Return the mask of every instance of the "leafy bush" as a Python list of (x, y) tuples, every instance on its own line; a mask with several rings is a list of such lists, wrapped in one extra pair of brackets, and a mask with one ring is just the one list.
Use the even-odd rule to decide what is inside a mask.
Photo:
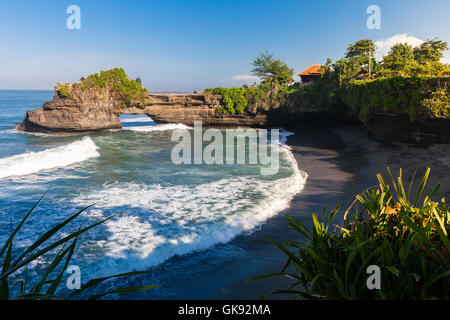
[[(313, 230), (288, 215), (289, 226), (309, 242), (294, 240), (282, 244), (267, 238), (266, 242), (274, 244), (288, 256), (288, 262), (280, 273), (258, 277), (253, 280), (276, 276), (285, 276), (293, 281), (288, 290), (276, 290), (273, 294), (291, 294), (293, 298), (322, 299), (424, 299), (435, 298), (446, 299), (450, 298), (450, 242), (448, 233), (450, 232), (450, 212), (443, 198), (440, 203), (430, 200), (442, 186), (437, 185), (419, 206), (419, 202), (428, 179), (430, 169), (428, 168), (418, 187), (414, 199), (409, 200), (414, 178), (407, 191), (402, 183), (402, 171), (396, 181), (388, 169), (392, 185), (387, 184), (381, 175), (377, 175), (379, 182), (379, 187), (370, 188), (357, 196), (354, 203), (345, 214), (343, 227), (338, 227), (339, 231), (331, 231), (331, 224), (338, 212), (338, 207), (331, 211), (327, 218), (325, 208), (320, 221), (316, 214), (311, 214)], [(381, 290), (369, 290), (366, 284), (367, 268), (372, 265), (378, 265), (381, 270)], [(362, 205), (361, 211), (356, 204)], [(352, 217), (347, 217), (353, 211)], [(288, 247), (294, 248), (293, 252)]]
[(363, 121), (367, 120), (368, 115), (375, 113), (407, 113), (412, 121), (422, 117), (428, 117), (428, 111), (421, 102), (433, 92), (442, 87), (447, 87), (450, 83), (450, 77), (412, 77), (408, 78), (402, 77), (391, 77), (389, 78), (380, 78), (373, 80), (354, 80), (339, 90), (339, 94), (342, 98)]
[(90, 75), (86, 78), (82, 78), (80, 83), (73, 84), (73, 88), (79, 88), (83, 91), (89, 90), (95, 88), (104, 88), (108, 86), (112, 88), (114, 93), (115, 93), (121, 98), (123, 107), (129, 106), (134, 102), (144, 102), (146, 93), (149, 91), (142, 86), (141, 82), (130, 79), (122, 68), (115, 68), (113, 69)]
[(277, 108), (288, 103), (289, 98), (295, 93), (299, 91), (299, 87), (282, 85), (276, 80), (265, 80), (258, 87), (244, 88), (219, 88), (205, 89), (203, 92), (213, 94), (218, 94), (222, 95), (222, 106), (216, 109), (216, 113), (229, 114), (234, 114), (251, 113), (255, 114), (261, 111)]
[(450, 116), (450, 93), (445, 89), (439, 89), (431, 94), (431, 98), (422, 100), (422, 105), (430, 112), (432, 116), (437, 117), (442, 117), (446, 118)]
[(65, 98), (71, 98), (73, 97), (71, 93), (71, 89), (69, 84), (63, 84), (65, 85), (61, 85), (58, 89), (58, 93), (60, 97)]
[[(111, 278), (126, 277), (149, 273), (151, 271), (140, 271), (120, 274), (107, 277), (90, 280), (79, 289), (72, 292), (68, 297), (62, 297), (57, 295), (57, 290), (62, 282), (62, 278), (68, 266), (75, 251), (80, 235), (111, 219), (111, 217), (105, 219), (86, 227), (80, 227), (78, 231), (67, 235), (61, 230), (90, 207), (85, 208), (53, 227), (27, 248), (14, 248), (13, 243), (14, 237), (21, 229), (30, 215), (43, 198), (43, 196), (31, 209), (24, 217), (14, 230), (11, 225), (11, 233), (9, 237), (0, 249), (0, 256), (2, 268), (0, 275), (0, 300), (15, 299), (40, 300), (59, 299), (67, 299), (79, 296), (79, 294)], [(27, 283), (27, 274), (26, 269), (29, 265), (43, 257), (45, 254), (53, 254), (55, 259), (48, 265), (40, 280), (35, 283), (32, 287), (28, 288)], [(117, 294), (151, 289), (160, 286), (148, 285), (146, 286), (119, 288), (103, 293), (99, 293), (89, 296), (88, 299), (97, 299), (110, 294)], [(25, 269), (24, 278), (11, 282), (10, 278), (24, 267)], [(18, 295), (13, 295), (13, 286), (21, 285)], [(59, 234), (59, 239), (49, 243), (50, 238)], [(56, 250), (56, 254), (52, 253)]]
[(248, 103), (244, 96), (244, 88), (214, 88), (212, 89), (205, 89), (204, 91), (205, 93), (218, 94), (222, 95), (222, 106), (216, 109), (216, 113), (229, 114), (236, 114), (234, 113), (242, 114), (246, 109)]

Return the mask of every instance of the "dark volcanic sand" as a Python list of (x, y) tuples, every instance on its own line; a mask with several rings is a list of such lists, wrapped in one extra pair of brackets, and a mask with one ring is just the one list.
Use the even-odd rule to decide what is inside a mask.
[[(309, 224), (308, 211), (320, 212), (326, 203), (330, 209), (340, 204), (342, 209), (334, 222), (341, 223), (345, 211), (355, 198), (356, 194), (371, 186), (377, 185), (376, 173), (382, 172), (387, 180), (386, 165), (390, 166), (395, 178), (401, 166), (404, 170), (404, 182), (411, 177), (415, 168), (419, 168), (417, 177), (419, 181), (427, 165), (431, 167), (429, 188), (439, 181), (444, 187), (435, 198), (439, 199), (445, 196), (450, 199), (450, 145), (416, 146), (403, 144), (383, 145), (370, 139), (365, 132), (354, 128), (339, 128), (335, 129), (319, 128), (297, 128), (294, 135), (289, 137), (287, 143), (292, 149), (301, 170), (307, 172), (309, 176), (304, 190), (293, 199), (290, 208), (269, 220), (258, 230), (248, 235), (239, 236), (229, 243), (210, 250), (204, 257), (206, 263), (201, 264), (201, 259), (191, 259), (191, 255), (175, 257), (176, 263), (166, 262), (155, 271), (156, 280), (164, 284), (164, 289), (144, 293), (136, 298), (151, 299), (256, 299), (275, 289), (286, 289), (289, 282), (283, 278), (275, 278), (249, 282), (244, 280), (260, 275), (279, 272), (286, 261), (286, 256), (272, 245), (251, 241), (269, 237), (278, 241), (297, 240), (299, 235), (288, 228), (286, 214), (292, 215), (303, 222)], [(171, 266), (179, 265), (180, 260), (184, 262), (189, 275), (183, 276), (183, 270), (175, 270)], [(286, 298), (288, 296), (272, 296), (273, 299)]]

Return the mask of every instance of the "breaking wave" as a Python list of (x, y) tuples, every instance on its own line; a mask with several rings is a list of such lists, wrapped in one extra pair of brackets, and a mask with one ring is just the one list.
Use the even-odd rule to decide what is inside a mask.
[(126, 127), (122, 128), (122, 130), (129, 130), (139, 132), (143, 132), (164, 131), (168, 130), (185, 129), (190, 129), (192, 128), (181, 123), (177, 124), (167, 123), (169, 124), (161, 124), (153, 126), (146, 126)]
[(125, 272), (130, 270), (146, 268), (157, 265), (176, 255), (180, 255), (209, 248), (216, 244), (228, 242), (240, 234), (250, 232), (278, 213), (287, 208), (293, 197), (303, 189), (307, 179), (307, 174), (299, 170), (297, 163), (288, 146), (282, 145), (280, 149), (292, 172), (290, 176), (274, 180), (263, 180), (256, 177), (232, 177), (194, 186), (183, 185), (169, 186), (139, 184), (131, 182), (120, 182), (104, 185), (102, 189), (81, 195), (73, 200), (78, 205), (89, 203), (97, 203), (89, 215), (96, 218), (104, 217), (118, 210), (124, 214), (119, 217), (106, 223), (107, 234), (95, 241), (96, 251), (103, 253), (95, 260), (99, 262), (88, 273), (99, 276), (112, 272)]
[(95, 144), (89, 137), (86, 137), (81, 140), (66, 145), (37, 152), (30, 152), (6, 158), (0, 159), (0, 179), (12, 176), (20, 176), (32, 174), (44, 170), (68, 166), (72, 164), (84, 161), (91, 158), (99, 156), (98, 148)]
[(153, 122), (153, 121), (150, 117), (146, 116), (144, 117), (137, 117), (133, 118), (121, 119), (121, 122), (124, 123), (129, 123), (146, 122)]

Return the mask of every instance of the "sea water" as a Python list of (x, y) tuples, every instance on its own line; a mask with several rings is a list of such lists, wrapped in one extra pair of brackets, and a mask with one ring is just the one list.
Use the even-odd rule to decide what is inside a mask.
[[(64, 230), (60, 237), (112, 215), (112, 219), (82, 235), (71, 263), (80, 266), (83, 283), (92, 278), (139, 270), (149, 270), (169, 261), (181, 268), (182, 257), (202, 261), (213, 252), (222, 257), (228, 254), (225, 245), (238, 235), (248, 234), (289, 206), (289, 202), (304, 186), (307, 175), (300, 170), (288, 146), (280, 144), (280, 170), (274, 175), (262, 176), (257, 165), (177, 165), (171, 162), (171, 151), (176, 143), (170, 140), (173, 129), (190, 129), (182, 124), (155, 124), (148, 116), (122, 115), (123, 129), (68, 136), (56, 136), (41, 134), (19, 133), (14, 128), (15, 123), (22, 122), (27, 111), (39, 107), (54, 96), (52, 91), (14, 91), (2, 90), (0, 94), (0, 245), (9, 235), (11, 230), (42, 195), (48, 192), (16, 237), (14, 243), (16, 255), (53, 226), (85, 207), (93, 205)], [(51, 253), (29, 264), (27, 272), (30, 282), (39, 277), (55, 253)], [(183, 277), (189, 277), (189, 270), (183, 270)], [(133, 280), (127, 280), (126, 285), (134, 285)], [(22, 269), (16, 277), (21, 277)]]

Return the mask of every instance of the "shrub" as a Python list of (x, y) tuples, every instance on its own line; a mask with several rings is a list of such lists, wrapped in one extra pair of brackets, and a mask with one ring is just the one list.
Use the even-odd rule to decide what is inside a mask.
[(204, 93), (217, 94), (222, 95), (222, 106), (216, 109), (216, 113), (229, 114), (256, 113), (261, 110), (267, 110), (276, 108), (289, 103), (289, 99), (299, 92), (299, 87), (282, 85), (275, 81), (268, 80), (261, 83), (258, 87), (246, 88), (219, 88), (205, 89)]
[(60, 86), (58, 90), (58, 95), (63, 98), (71, 98), (73, 97), (71, 93), (71, 89), (69, 84), (65, 84), (61, 86)]
[[(307, 239), (307, 243), (297, 240), (289, 241), (282, 244), (267, 238), (266, 242), (274, 244), (288, 256), (288, 262), (280, 273), (258, 277), (253, 280), (276, 276), (284, 276), (293, 280), (288, 290), (277, 290), (272, 294), (291, 294), (293, 298), (322, 299), (426, 299), (435, 298), (450, 299), (450, 243), (448, 234), (450, 230), (450, 212), (443, 198), (440, 203), (430, 200), (442, 186), (437, 185), (419, 206), (419, 202), (428, 179), (430, 169), (428, 168), (418, 187), (414, 199), (409, 200), (414, 178), (407, 190), (402, 183), (402, 171), (396, 181), (387, 168), (391, 179), (391, 186), (378, 174), (379, 186), (370, 188), (357, 196), (354, 203), (345, 214), (343, 227), (338, 227), (338, 231), (330, 231), (331, 224), (338, 212), (339, 208), (332, 210), (327, 217), (325, 208), (320, 221), (316, 214), (311, 214), (312, 230), (297, 220), (289, 216), (289, 226), (303, 237)], [(372, 265), (378, 265), (381, 270), (381, 290), (369, 290), (366, 284), (367, 268)], [(347, 217), (353, 211), (352, 217)], [(294, 248), (293, 252), (288, 247)]]
[(216, 113), (229, 114), (236, 114), (234, 113), (242, 114), (246, 109), (248, 103), (244, 95), (245, 90), (242, 88), (214, 88), (212, 89), (205, 89), (204, 93), (218, 94), (222, 95), (222, 106), (216, 109)]
[(139, 77), (136, 81), (129, 78), (122, 68), (115, 68), (110, 70), (102, 71), (98, 73), (90, 75), (86, 78), (82, 78), (80, 83), (73, 84), (74, 87), (79, 88), (83, 91), (90, 90), (94, 88), (104, 88), (107, 86), (111, 87), (113, 91), (122, 101), (122, 106), (129, 106), (134, 102), (144, 102), (145, 98), (145, 94), (149, 91), (146, 88), (142, 87)]
[[(376, 113), (403, 113), (409, 115), (412, 122), (420, 118), (429, 117), (430, 109), (423, 104), (427, 103), (431, 106), (436, 106), (440, 110), (444, 110), (438, 100), (424, 100), (437, 90), (447, 87), (450, 82), (450, 77), (391, 77), (389, 78), (379, 78), (375, 80), (355, 80), (351, 82), (339, 89), (339, 96), (351, 107), (353, 111), (363, 121), (367, 119), (368, 115)], [(448, 113), (442, 113), (441, 116), (448, 116)], [(444, 106), (445, 101), (441, 100)]]
[(431, 98), (422, 100), (422, 104), (429, 112), (433, 117), (438, 117), (438, 118), (442, 117), (446, 118), (450, 116), (450, 93), (448, 93), (446, 89), (439, 89), (432, 93)]

